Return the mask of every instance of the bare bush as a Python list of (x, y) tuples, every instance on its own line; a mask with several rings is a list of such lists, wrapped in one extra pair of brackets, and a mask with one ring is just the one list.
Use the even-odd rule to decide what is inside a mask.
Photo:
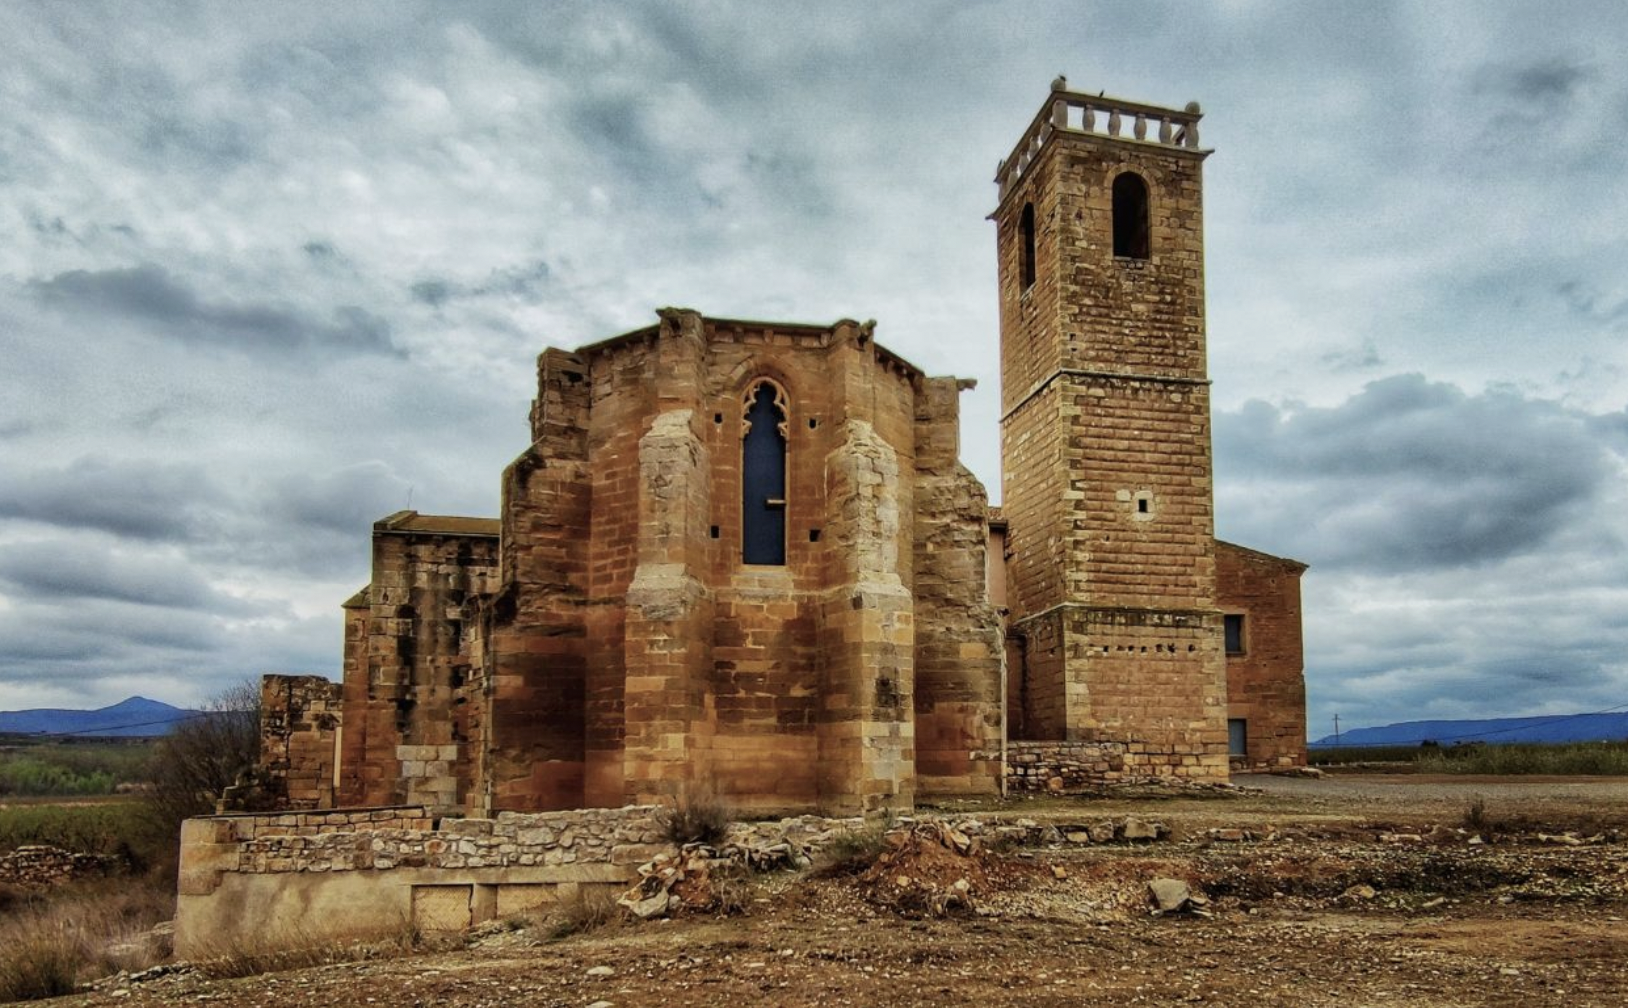
[(722, 842), (733, 817), (731, 809), (714, 795), (707, 793), (691, 793), (680, 797), (674, 805), (663, 812), (667, 838), (676, 844), (701, 843), (716, 846)]
[(256, 682), (246, 680), (214, 698), (199, 715), (180, 723), (156, 745), (150, 769), (152, 788), (146, 797), (150, 823), (161, 841), (167, 841), (166, 849), (174, 848), (183, 819), (214, 813), (216, 800), (257, 762), (260, 730), (260, 691)]

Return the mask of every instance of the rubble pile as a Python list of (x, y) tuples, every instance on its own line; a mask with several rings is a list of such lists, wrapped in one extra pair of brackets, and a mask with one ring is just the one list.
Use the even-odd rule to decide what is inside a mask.
[(882, 835), (883, 848), (869, 868), (859, 875), (858, 883), (872, 902), (879, 903), (907, 916), (925, 915), (939, 917), (956, 909), (975, 910), (974, 899), (989, 888), (991, 880), (987, 855), (978, 838), (947, 822), (922, 821), (903, 824)]

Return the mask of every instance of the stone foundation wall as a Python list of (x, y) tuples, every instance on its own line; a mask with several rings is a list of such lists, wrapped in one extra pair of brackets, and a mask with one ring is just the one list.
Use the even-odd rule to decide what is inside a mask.
[[(1207, 780), (1213, 777), (1193, 754), (1167, 751), (1146, 743), (1117, 741), (1077, 742), (1048, 741), (1044, 742), (1010, 742), (1007, 747), (1006, 781), (1008, 793), (1069, 793), (1092, 790), (1105, 785), (1174, 778)], [(998, 754), (989, 754), (989, 759), (998, 759)]]
[(182, 957), (205, 958), (233, 948), (274, 946), (280, 942), (314, 943), (387, 933), (410, 927), (429, 931), (458, 930), (489, 919), (580, 898), (585, 887), (619, 891), (637, 877), (637, 865), (672, 850), (656, 807), (499, 814), (495, 819), (436, 819), (422, 806), (266, 815), (225, 816), (188, 820), (182, 827), (176, 950)]

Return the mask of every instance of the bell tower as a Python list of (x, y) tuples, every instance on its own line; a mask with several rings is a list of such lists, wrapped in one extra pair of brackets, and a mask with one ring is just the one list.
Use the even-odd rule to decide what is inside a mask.
[(1199, 107), (1178, 110), (1068, 91), (1062, 78), (998, 171), (997, 241), (1001, 332), (1003, 509), (1008, 522), (1010, 627), (1023, 647), (1010, 672), (1011, 727), (1014, 738), (1101, 743), (1123, 758), (1123, 773), (1225, 778), (1227, 774), (1226, 669), (1216, 590), (1209, 396), (1205, 346), (1201, 169), (1208, 152), (1198, 146)]

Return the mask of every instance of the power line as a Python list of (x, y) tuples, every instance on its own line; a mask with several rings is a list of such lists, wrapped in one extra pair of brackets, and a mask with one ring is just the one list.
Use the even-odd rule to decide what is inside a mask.
[(76, 731), (42, 732), (18, 732), (0, 733), (17, 735), (30, 739), (43, 739), (65, 737), (93, 737), (100, 733), (163, 725), (171, 725), (200, 718), (214, 717), (236, 713), (248, 713), (248, 709), (220, 711), (198, 711), (158, 720), (118, 725), (101, 725)]

